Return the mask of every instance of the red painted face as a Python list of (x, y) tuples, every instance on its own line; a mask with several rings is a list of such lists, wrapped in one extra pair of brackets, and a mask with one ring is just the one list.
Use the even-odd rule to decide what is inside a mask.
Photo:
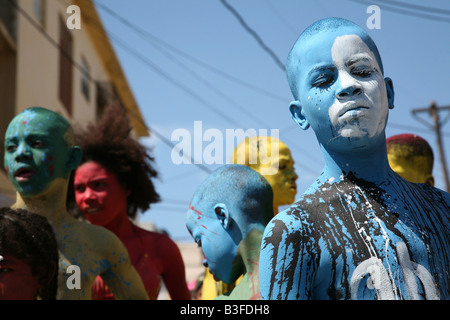
[(4, 254), (0, 263), (0, 300), (35, 300), (39, 286), (37, 278), (33, 275), (29, 266), (24, 262), (10, 255)]
[(85, 217), (93, 224), (102, 226), (106, 226), (113, 220), (123, 214), (126, 215), (127, 201), (127, 192), (120, 184), (115, 175), (97, 163), (93, 162), (87, 162), (78, 168), (75, 174), (74, 180), (75, 198), (77, 204)]

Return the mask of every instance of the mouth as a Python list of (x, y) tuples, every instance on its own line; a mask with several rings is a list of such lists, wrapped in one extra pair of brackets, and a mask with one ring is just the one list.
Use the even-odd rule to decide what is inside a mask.
[(83, 209), (83, 212), (88, 215), (92, 215), (97, 213), (101, 211), (103, 209), (100, 207), (87, 207)]
[(344, 106), (339, 114), (339, 117), (356, 117), (362, 114), (364, 111), (369, 109), (369, 107), (365, 105), (361, 105), (360, 103), (351, 103), (344, 105)]
[(35, 173), (33, 170), (26, 168), (19, 168), (14, 174), (15, 179), (20, 182), (24, 181), (28, 181)]

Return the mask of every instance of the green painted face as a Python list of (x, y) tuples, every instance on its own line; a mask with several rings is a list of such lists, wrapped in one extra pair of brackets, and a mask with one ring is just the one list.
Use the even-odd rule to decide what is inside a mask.
[(46, 109), (36, 107), (25, 110), (14, 118), (10, 123), (5, 135), (5, 147), (4, 164), (9, 178), (18, 192), (23, 196), (29, 197), (39, 195), (47, 191), (53, 181), (57, 178), (61, 178), (68, 179), (69, 173), (74, 168), (68, 168), (67, 163), (69, 159), (70, 151), (72, 148), (66, 140), (65, 135), (70, 127), (70, 124), (62, 117), (56, 113)]

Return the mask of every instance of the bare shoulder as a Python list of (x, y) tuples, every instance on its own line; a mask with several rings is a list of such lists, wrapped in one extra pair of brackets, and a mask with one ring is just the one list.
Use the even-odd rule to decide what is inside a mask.
[(126, 251), (125, 247), (118, 237), (112, 232), (103, 227), (95, 225), (80, 221), (75, 221), (73, 224), (73, 231), (77, 234), (79, 239), (84, 243), (89, 246), (90, 245), (100, 252), (107, 253), (111, 253), (114, 251)]
[(266, 228), (264, 234), (265, 241), (268, 241), (269, 238), (273, 242), (278, 242), (290, 235), (295, 233), (296, 234), (301, 231), (303, 227), (304, 215), (307, 215), (307, 209), (305, 205), (303, 199), (299, 199), (295, 204), (285, 210), (280, 212), (276, 216), (271, 219)]
[(174, 241), (167, 234), (162, 232), (152, 231), (141, 228), (137, 226), (135, 226), (135, 228), (139, 234), (140, 237), (144, 240), (147, 245), (150, 243), (157, 249), (168, 246), (169, 245), (176, 245)]
[(450, 193), (446, 192), (445, 191), (435, 187), (430, 186), (426, 184), (415, 184), (415, 186), (421, 190), (426, 196), (429, 200), (431, 204), (435, 207), (439, 209), (447, 215), (450, 213)]

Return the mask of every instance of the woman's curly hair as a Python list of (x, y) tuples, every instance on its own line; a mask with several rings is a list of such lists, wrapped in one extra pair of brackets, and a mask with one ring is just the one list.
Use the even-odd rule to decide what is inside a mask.
[(43, 216), (35, 214), (23, 209), (13, 209), (6, 207), (0, 208), (0, 254), (5, 255), (11, 255), (27, 264), (30, 268), (33, 275), (37, 278), (38, 282), (42, 287), (37, 292), (37, 299), (46, 300), (55, 300), (57, 292), (57, 283), (59, 260), (57, 243), (54, 232), (47, 219)]
[[(154, 159), (149, 153), (150, 151), (130, 135), (132, 128), (124, 108), (120, 104), (116, 103), (106, 108), (100, 120), (95, 124), (89, 124), (85, 130), (79, 128), (75, 128), (75, 134), (76, 144), (82, 149), (83, 157), (80, 165), (84, 163), (92, 161), (97, 163), (115, 175), (123, 188), (130, 192), (127, 201), (127, 213), (130, 218), (135, 218), (138, 209), (143, 212), (149, 209), (151, 204), (160, 201), (160, 198), (151, 179), (158, 177), (158, 173), (153, 166)], [(69, 196), (73, 198), (73, 176), (70, 183)], [(73, 204), (71, 209), (73, 212)]]

